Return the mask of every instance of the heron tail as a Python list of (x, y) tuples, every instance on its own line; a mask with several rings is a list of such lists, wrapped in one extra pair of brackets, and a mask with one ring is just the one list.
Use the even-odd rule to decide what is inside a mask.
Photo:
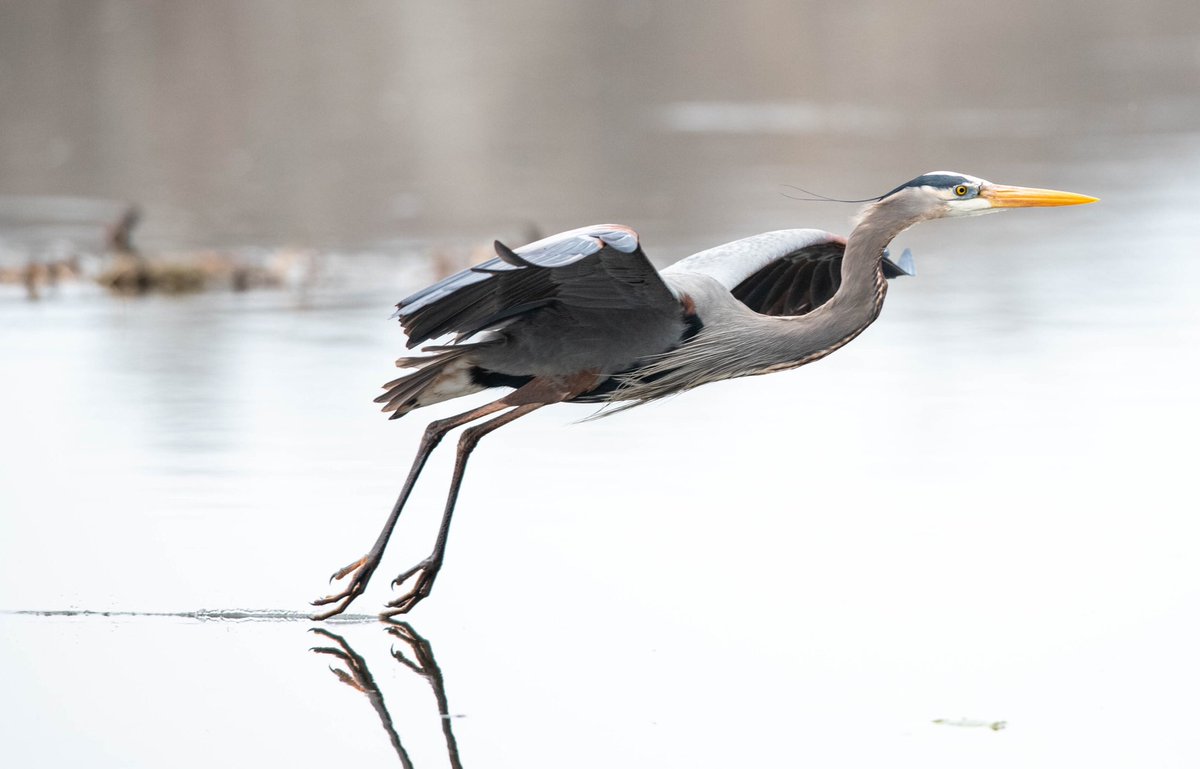
[(476, 383), (472, 376), (473, 363), (468, 355), (472, 345), (453, 347), (427, 348), (437, 351), (431, 355), (400, 358), (395, 362), (398, 367), (416, 369), (383, 385), (385, 392), (373, 400), (384, 405), (382, 411), (391, 413), (390, 419), (396, 419), (418, 408), (485, 389), (483, 385)]

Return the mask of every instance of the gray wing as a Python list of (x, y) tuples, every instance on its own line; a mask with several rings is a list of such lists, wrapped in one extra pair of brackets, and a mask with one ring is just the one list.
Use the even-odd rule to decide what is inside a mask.
[(619, 225), (595, 225), (558, 234), (513, 250), (496, 241), (497, 258), (447, 278), (400, 301), (396, 314), (408, 334), (408, 348), (452, 332), (464, 337), (552, 305), (583, 311), (646, 309), (675, 310), (680, 305), (644, 255), (634, 230)]
[[(731, 290), (735, 297), (757, 313), (776, 316), (793, 316), (806, 314), (830, 300), (840, 286), (842, 260), (845, 250), (845, 242), (829, 241), (805, 246), (769, 263), (743, 280)], [(892, 261), (885, 250), (882, 266), (884, 277), (889, 278), (915, 275), (911, 252), (906, 249), (898, 261)]]

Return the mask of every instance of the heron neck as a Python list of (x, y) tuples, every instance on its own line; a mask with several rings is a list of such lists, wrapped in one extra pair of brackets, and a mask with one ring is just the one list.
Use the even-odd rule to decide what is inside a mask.
[(837, 301), (844, 311), (854, 307), (872, 310), (870, 320), (875, 320), (881, 307), (887, 284), (882, 272), (882, 260), (885, 249), (898, 234), (921, 220), (927, 207), (902, 194), (872, 205), (865, 210), (848, 239), (841, 270), (842, 283), (832, 301)]
[(874, 227), (868, 228), (863, 223), (857, 227), (848, 239), (841, 266), (841, 284), (829, 303), (830, 309), (846, 316), (856, 317), (865, 313), (870, 315), (866, 323), (872, 322), (878, 314), (887, 287), (882, 272), (882, 260), (884, 249), (893, 236)]
[(766, 323), (777, 324), (768, 335), (778, 340), (772, 349), (773, 360), (766, 366), (756, 366), (757, 374), (799, 366), (830, 354), (856, 337), (878, 318), (888, 286), (881, 267), (884, 248), (909, 223), (894, 221), (891, 216), (880, 218), (877, 206), (868, 210), (848, 239), (841, 266), (841, 284), (831, 299), (808, 314), (799, 316), (764, 319)]

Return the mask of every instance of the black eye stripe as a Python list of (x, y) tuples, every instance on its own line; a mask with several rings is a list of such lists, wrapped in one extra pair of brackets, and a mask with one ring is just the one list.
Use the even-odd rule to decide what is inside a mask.
[(881, 197), (887, 197), (909, 187), (927, 186), (951, 190), (960, 185), (967, 186), (969, 180), (959, 175), (951, 174), (924, 174), (892, 190)]

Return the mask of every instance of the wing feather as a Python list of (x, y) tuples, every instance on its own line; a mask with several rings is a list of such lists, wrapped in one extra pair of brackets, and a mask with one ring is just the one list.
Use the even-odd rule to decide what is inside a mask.
[(404, 299), (398, 304), (396, 315), (408, 333), (408, 348), (449, 333), (466, 336), (554, 304), (579, 311), (666, 308), (678, 303), (641, 250), (635, 231), (619, 225), (595, 225), (559, 234), (513, 250), (496, 242), (497, 257), (477, 266), (447, 278)]
[[(838, 238), (810, 244), (781, 255), (744, 279), (730, 290), (739, 301), (760, 314), (776, 316), (793, 316), (806, 314), (830, 300), (839, 288), (841, 281), (841, 266), (846, 244)], [(890, 278), (913, 274), (911, 254), (907, 250), (898, 264), (885, 255), (882, 264), (884, 276)]]

